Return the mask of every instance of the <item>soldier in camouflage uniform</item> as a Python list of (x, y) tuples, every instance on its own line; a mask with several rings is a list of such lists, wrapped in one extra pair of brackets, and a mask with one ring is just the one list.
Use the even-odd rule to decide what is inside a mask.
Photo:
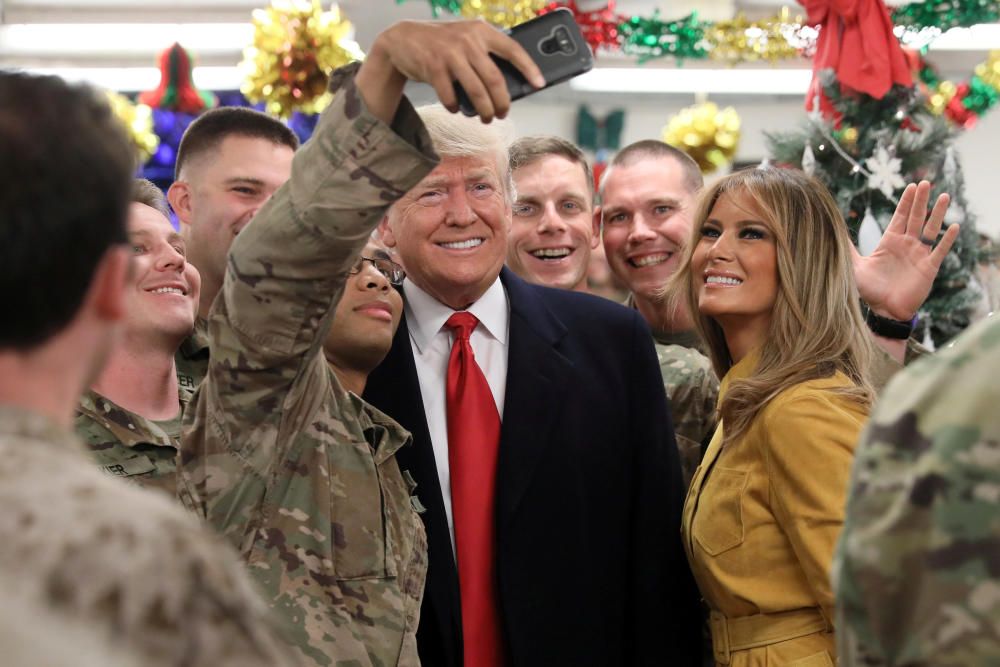
[(181, 233), (187, 243), (190, 261), (201, 273), (203, 283), (195, 329), (179, 348), (176, 355), (177, 376), (181, 387), (194, 392), (206, 373), (209, 357), (207, 322), (211, 307), (222, 285), (226, 268), (227, 254), (233, 239), (290, 175), (292, 158), (298, 146), (298, 138), (287, 126), (277, 119), (251, 109), (238, 107), (218, 107), (202, 114), (187, 127), (179, 145), (175, 165), (175, 179), (167, 193), (178, 219)]
[(209, 355), (209, 348), (207, 330), (207, 322), (199, 316), (196, 320), (194, 330), (190, 336), (184, 340), (179, 348), (175, 357), (176, 372), (180, 389), (193, 393), (204, 377), (207, 370)]
[[(109, 663), (164, 667), (272, 666), (292, 664), (234, 552), (168, 498), (127, 485), (97, 470), (71, 428), (81, 387), (88, 386), (115, 342), (126, 307), (134, 301), (134, 279), (129, 279), (132, 258), (125, 222), (134, 163), (131, 145), (100, 92), (65, 84), (56, 78), (0, 71), (0, 202), (5, 214), (0, 230), (0, 278), (15, 316), (0, 323), (0, 582), (5, 610), (47, 624), (42, 640), (72, 646), (80, 664), (90, 664), (96, 651)], [(56, 664), (58, 650), (32, 657), (1, 640), (4, 664)], [(1, 636), (12, 629), (0, 616)]]
[(939, 667), (995, 665), (1000, 659), (1000, 573), (996, 566), (1000, 536), (1000, 383), (1000, 318), (992, 317), (975, 325), (947, 348), (911, 366), (893, 380), (881, 398), (856, 453), (846, 520), (833, 567), (837, 603), (838, 653), (843, 666), (922, 665)]
[(703, 353), (691, 319), (682, 308), (673, 310), (666, 305), (663, 288), (679, 263), (683, 248), (691, 232), (691, 216), (702, 181), (700, 170), (688, 155), (660, 141), (647, 140), (634, 143), (618, 152), (600, 182), (601, 205), (594, 216), (601, 222), (604, 248), (611, 271), (631, 291), (625, 305), (637, 309), (652, 329), (665, 387), (669, 400), (685, 483), (688, 484), (716, 427), (716, 405), (719, 383), (709, 360)]
[[(177, 495), (177, 459), (181, 429), (181, 412), (170, 420), (154, 421), (124, 409), (92, 390), (84, 392), (76, 411), (75, 431), (105, 473), (123, 478), (147, 488), (157, 488), (172, 496)], [(179, 393), (181, 410), (185, 409), (192, 395), (182, 389)]]
[(82, 397), (76, 413), (75, 430), (91, 451), (103, 471), (148, 488), (160, 489), (187, 502), (188, 494), (178, 489), (176, 473), (182, 411), (190, 398), (190, 392), (178, 387), (174, 364), (176, 349), (192, 330), (199, 297), (200, 277), (196, 269), (185, 260), (185, 243), (169, 224), (165, 197), (151, 182), (140, 179), (134, 185), (127, 226), (135, 266), (130, 280), (123, 338), (112, 349), (105, 369)]
[[(381, 353), (352, 361), (371, 371), (390, 348), (402, 301), (358, 304), (355, 289), (375, 295), (389, 289), (388, 281), (357, 255), (388, 207), (435, 167), (437, 160), (424, 127), (402, 93), (403, 74), (430, 79), (440, 68), (442, 50), (461, 58), (486, 57), (487, 49), (523, 60), (527, 57), (509, 38), (480, 22), (451, 24), (401, 24), (381, 34), (365, 62), (340, 69), (331, 78), (332, 103), (324, 113), (310, 142), (297, 152), (289, 180), (232, 243), (226, 276), (208, 321), (211, 354), (207, 374), (187, 415), (182, 450), (182, 475), (196, 493), (200, 512), (239, 548), (266, 597), (291, 632), (292, 643), (307, 664), (355, 666), (418, 665), (416, 633), (426, 571), (426, 539), (411, 477), (398, 468), (394, 455), (411, 437), (395, 422), (345, 389), (345, 384), (360, 394), (364, 380), (347, 372), (338, 339), (381, 344)], [(370, 336), (361, 337), (333, 327), (361, 326), (350, 316), (367, 307), (383, 308), (382, 327), (368, 321)]]

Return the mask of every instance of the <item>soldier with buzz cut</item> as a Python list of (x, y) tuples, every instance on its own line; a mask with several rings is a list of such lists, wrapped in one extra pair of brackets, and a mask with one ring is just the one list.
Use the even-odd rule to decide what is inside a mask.
[[(541, 76), (525, 52), (507, 36), (481, 22), (434, 23), (403, 22), (378, 35), (365, 61), (336, 70), (331, 77), (332, 102), (322, 115), (312, 139), (296, 153), (289, 178), (232, 241), (221, 287), (208, 316), (209, 361), (205, 378), (186, 417), (181, 459), (183, 481), (194, 491), (197, 511), (239, 548), (266, 599), (289, 632), (292, 646), (305, 664), (362, 667), (420, 664), (415, 640), (427, 567), (427, 546), (412, 477), (398, 466), (394, 455), (411, 441), (408, 432), (359, 398), (369, 373), (388, 352), (402, 312), (401, 296), (389, 284), (402, 282), (402, 271), (381, 248), (366, 244), (388, 207), (434, 168), (438, 161), (424, 125), (401, 92), (407, 79), (432, 82), (443, 102), (456, 108), (452, 80), (461, 79), (484, 120), (506, 113), (510, 101), (504, 88), (486, 82), (503, 79), (488, 57), (491, 52), (510, 60), (536, 82)], [(473, 73), (467, 62), (487, 63)]]
[(236, 235), (249, 223), (278, 187), (289, 178), (293, 155), (299, 144), (296, 134), (278, 119), (252, 109), (240, 107), (219, 107), (203, 113), (187, 127), (178, 148), (174, 181), (166, 193), (180, 224), (180, 232), (187, 245), (190, 263), (198, 269), (203, 282), (194, 332), (181, 344), (176, 356), (177, 374), (181, 387), (193, 392), (205, 375), (209, 356), (207, 320), (211, 307), (222, 284), (229, 247)]
[(697, 164), (684, 152), (658, 140), (642, 140), (629, 145), (617, 153), (602, 178), (600, 185), (601, 206), (595, 211), (595, 222), (600, 224), (605, 253), (612, 272), (630, 291), (626, 305), (639, 311), (652, 330), (665, 388), (669, 399), (685, 483), (689, 482), (702, 457), (703, 448), (714, 433), (717, 421), (716, 410), (719, 382), (708, 358), (703, 353), (692, 320), (684, 308), (670, 308), (663, 287), (679, 265), (691, 231), (694, 206), (704, 180)]
[(833, 567), (840, 664), (851, 667), (910, 666), (959, 667), (997, 664), (1000, 654), (1000, 457), (1000, 318), (994, 316), (978, 323), (940, 352), (916, 362), (898, 375), (885, 390), (857, 449), (845, 522)]

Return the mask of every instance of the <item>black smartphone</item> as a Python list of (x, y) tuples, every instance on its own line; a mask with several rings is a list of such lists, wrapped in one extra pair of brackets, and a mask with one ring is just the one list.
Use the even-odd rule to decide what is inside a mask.
[[(570, 11), (564, 8), (559, 8), (511, 28), (507, 33), (524, 48), (540, 69), (545, 79), (547, 88), (590, 70), (593, 66), (593, 55)], [(510, 62), (496, 56), (491, 56), (503, 74), (511, 99), (516, 100), (541, 89), (534, 88)], [(475, 116), (477, 113), (464, 89), (456, 81), (455, 89), (461, 111), (468, 116)]]

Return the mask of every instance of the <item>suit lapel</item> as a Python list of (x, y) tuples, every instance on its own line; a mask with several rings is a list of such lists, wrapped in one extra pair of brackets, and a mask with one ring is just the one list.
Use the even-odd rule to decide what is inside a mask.
[(497, 475), (497, 517), (499, 527), (511, 521), (543, 454), (553, 439), (552, 431), (559, 413), (558, 402), (551, 399), (564, 393), (573, 375), (573, 364), (559, 352), (558, 345), (567, 330), (548, 309), (533, 288), (504, 267), (501, 277), (506, 289), (511, 311), (509, 336), (507, 380)]

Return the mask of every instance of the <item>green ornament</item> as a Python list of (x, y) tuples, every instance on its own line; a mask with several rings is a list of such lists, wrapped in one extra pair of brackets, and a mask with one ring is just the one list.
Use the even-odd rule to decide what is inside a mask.
[(977, 115), (981, 115), (990, 108), (995, 105), (998, 99), (997, 91), (974, 74), (970, 79), (969, 84), (969, 94), (962, 101), (963, 106)]
[(900, 6), (891, 13), (894, 25), (903, 26), (910, 30), (918, 31), (927, 28), (935, 28), (945, 31), (955, 27), (967, 27), (981, 23), (994, 23), (1000, 19), (1000, 0), (925, 0)]
[(625, 54), (637, 56), (640, 64), (656, 58), (672, 56), (680, 61), (686, 59), (705, 59), (708, 55), (703, 43), (705, 23), (698, 20), (695, 12), (679, 20), (665, 22), (660, 20), (658, 10), (655, 10), (651, 18), (633, 16), (619, 25), (618, 29), (622, 39), (622, 50)]

